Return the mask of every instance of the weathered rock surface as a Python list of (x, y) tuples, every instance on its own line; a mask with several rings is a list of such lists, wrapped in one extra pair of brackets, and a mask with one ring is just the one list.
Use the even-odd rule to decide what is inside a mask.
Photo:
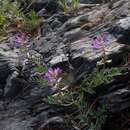
[[(68, 127), (67, 126), (65, 122), (64, 116), (66, 112), (70, 113), (72, 108), (68, 107), (64, 107), (55, 105), (50, 105), (44, 101), (42, 100), (46, 97), (54, 94), (58, 92), (58, 90), (53, 88), (49, 86), (42, 86), (38, 84), (29, 82), (28, 78), (23, 73), (27, 74), (25, 70), (21, 71), (21, 69), (17, 67), (16, 61), (17, 55), (12, 50), (8, 49), (8, 53), (6, 54), (6, 51), (1, 48), (5, 46), (0, 47), (1, 51), (0, 60), (0, 130), (39, 130), (46, 129), (50, 128), (51, 129), (55, 127), (55, 129), (61, 129), (68, 130), (72, 129)], [(13, 59), (15, 56), (15, 60)], [(8, 55), (9, 52), (10, 55)]]
[[(41, 30), (41, 36), (39, 39), (35, 39), (32, 44), (33, 54), (36, 51), (42, 55), (44, 62), (51, 65), (62, 64), (69, 64), (74, 70), (75, 80), (76, 84), (86, 73), (90, 71), (95, 67), (97, 62), (101, 59), (102, 53), (100, 50), (96, 52), (92, 50), (91, 42), (92, 38), (96, 36), (98, 32), (99, 33), (107, 33), (112, 35), (109, 40), (109, 44), (105, 47), (107, 56), (112, 59), (114, 65), (119, 63), (124, 53), (126, 53), (126, 49), (129, 50), (125, 44), (129, 45), (130, 39), (129, 37), (130, 33), (130, 0), (120, 0), (114, 3), (102, 5), (103, 6), (98, 5), (86, 6), (82, 9), (77, 12), (77, 15), (71, 14), (66, 14), (60, 11), (56, 13), (55, 3), (53, 7), (50, 10), (51, 4), (47, 4), (49, 5), (43, 9), (43, 5), (35, 9), (36, 3), (29, 8), (33, 8), (37, 11), (41, 11), (40, 15), (45, 17), (43, 26)], [(4, 98), (5, 101), (1, 100), (0, 103), (0, 130), (35, 130), (54, 129), (59, 130), (61, 129), (66, 130), (70, 130), (73, 128), (66, 127), (65, 118), (64, 120), (65, 115), (70, 113), (74, 110), (70, 107), (66, 107), (54, 105), (47, 104), (43, 99), (48, 96), (55, 94), (58, 90), (52, 88), (48, 86), (42, 86), (35, 84), (30, 83), (27, 79), (19, 76), (15, 73), (14, 74), (16, 68), (10, 68), (8, 61), (0, 57), (0, 96)], [(129, 108), (130, 106), (129, 74), (130, 73), (128, 70), (125, 74), (118, 77), (111, 83), (100, 87), (105, 92), (101, 95), (99, 91), (99, 103), (103, 104), (109, 104), (110, 112), (117, 113), (121, 112)], [(10, 55), (6, 52), (7, 47), (0, 47), (0, 51), (4, 54)], [(17, 75), (12, 78), (8, 85), (6, 80), (10, 75), (12, 76)], [(46, 10), (51, 11), (50, 15), (46, 14)], [(18, 56), (17, 55), (13, 55), (14, 59)], [(7, 50), (9, 53), (11, 52)]]
[(70, 56), (72, 61), (73, 61), (78, 58), (80, 59), (83, 58), (87, 60), (92, 61), (96, 60), (101, 57), (102, 53), (100, 51), (95, 54), (95, 53), (92, 48), (91, 43), (91, 39), (98, 34), (97, 33), (101, 33), (106, 32), (113, 35), (114, 36), (110, 38), (110, 42), (109, 45), (105, 48), (109, 51), (106, 52), (108, 56), (118, 54), (124, 52), (123, 47), (124, 49), (125, 45), (120, 43), (123, 42), (128, 43), (129, 39), (129, 12), (130, 2), (127, 0), (124, 1), (120, 0), (112, 5), (112, 6), (111, 10), (106, 3), (106, 5), (93, 7), (87, 11), (80, 11), (81, 13), (76, 16), (72, 17), (71, 15), (66, 17), (66, 19), (65, 20), (65, 15), (61, 14), (55, 14), (46, 20), (45, 24), (43, 26), (43, 32), (42, 37), (38, 40), (35, 41), (36, 48), (35, 49), (43, 55), (45, 62), (49, 63), (53, 65), (62, 62), (67, 61)]
[[(0, 103), (0, 129), (3, 130), (34, 130), (51, 129), (55, 128), (56, 129), (60, 129), (69, 130), (72, 128), (67, 126), (65, 122), (64, 116), (66, 113), (67, 112), (68, 114), (72, 112), (74, 110), (70, 107), (65, 107), (54, 105), (50, 105), (44, 101), (42, 100), (46, 97), (54, 94), (57, 93), (57, 90), (49, 86), (45, 87), (46, 86), (40, 86), (39, 84), (29, 83), (27, 81), (23, 81), (25, 82), (23, 86), (23, 84), (21, 84), (21, 80), (15, 79), (15, 82), (11, 84), (13, 88), (6, 94), (5, 100), (1, 100)], [(16, 89), (16, 86), (20, 88), (19, 89)], [(17, 85), (18, 80), (19, 82)], [(18, 90), (20, 91), (18, 92), (17, 90)], [(15, 91), (15, 96), (14, 94)]]
[(129, 82), (130, 78), (129, 74), (130, 75), (129, 71), (128, 71), (123, 74), (115, 77), (115, 78), (111, 83), (102, 85), (95, 89), (97, 90), (96, 92), (98, 96), (99, 100), (100, 103), (102, 104), (106, 104), (108, 107), (110, 112), (115, 113), (119, 113), (124, 110), (128, 110), (130, 107), (130, 102), (129, 104), (130, 98), (130, 89)]
[[(89, 10), (80, 10), (76, 16), (70, 14), (67, 16), (61, 13), (53, 15), (45, 20), (45, 24), (43, 26), (42, 37), (34, 42), (35, 46), (35, 50), (42, 54), (44, 62), (49, 64), (54, 65), (61, 63), (71, 63), (74, 68), (74, 72), (76, 77), (74, 81), (79, 81), (86, 73), (84, 72), (90, 72), (95, 67), (97, 62), (101, 59), (102, 51), (96, 51), (98, 52), (93, 51), (91, 43), (93, 37), (97, 36), (96, 35), (104, 32), (113, 35), (109, 39), (109, 44), (105, 48), (107, 57), (109, 57), (114, 65), (119, 64), (122, 59), (122, 55), (126, 53), (126, 49), (129, 50), (128, 46), (130, 39), (129, 37), (130, 33), (130, 9), (129, 11), (130, 4), (130, 0), (121, 0), (110, 4), (106, 4), (101, 6), (96, 5), (95, 7), (86, 8)], [(130, 107), (129, 100), (129, 90), (127, 84), (123, 83), (122, 89), (118, 88), (118, 85), (120, 86), (120, 82), (119, 84), (115, 85), (115, 84), (109, 88), (111, 89), (115, 86), (117, 87), (116, 91), (109, 92), (101, 98), (104, 100), (110, 105), (112, 112), (121, 111), (126, 108)], [(128, 83), (129, 79), (125, 82)], [(67, 18), (63, 20), (63, 18)]]

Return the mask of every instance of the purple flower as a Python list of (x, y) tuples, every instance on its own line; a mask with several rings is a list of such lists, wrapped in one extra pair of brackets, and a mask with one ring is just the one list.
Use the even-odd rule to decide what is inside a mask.
[(93, 49), (98, 50), (96, 49), (100, 49), (100, 43), (98, 39), (96, 38), (98, 37), (96, 37), (92, 39), (92, 43), (91, 44)]
[(58, 67), (56, 68), (49, 68), (47, 73), (45, 73), (44, 78), (48, 80), (49, 83), (54, 84), (56, 83), (59, 78), (61, 73), (62, 73), (62, 70)]
[(97, 50), (101, 49), (102, 46), (106, 46), (110, 41), (108, 33), (104, 33), (102, 34), (97, 36), (93, 38), (91, 43), (92, 47), (93, 50)]
[(10, 44), (15, 47), (18, 48), (19, 48), (27, 41), (27, 37), (25, 33), (19, 33), (15, 34), (9, 38)]

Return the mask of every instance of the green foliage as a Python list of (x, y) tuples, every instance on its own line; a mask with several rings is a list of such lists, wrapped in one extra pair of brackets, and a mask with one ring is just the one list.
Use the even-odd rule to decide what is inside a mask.
[(34, 31), (34, 29), (35, 29), (39, 26), (40, 22), (40, 18), (38, 16), (36, 12), (32, 11), (31, 11), (27, 14), (25, 15), (22, 11), (21, 13), (20, 6), (20, 2), (22, 1), (16, 0), (14, 1), (16, 2), (12, 2), (9, 0), (0, 0), (0, 23), (1, 31), (4, 32), (2, 31), (7, 30), (13, 25), (17, 25), (15, 26), (19, 28), (17, 29), (21, 29), (29, 32)]
[(81, 1), (77, 0), (72, 0), (71, 5), (71, 9), (72, 11), (76, 11), (79, 3)]
[(11, 17), (11, 18), (20, 19), (18, 18), (23, 19), (24, 19), (25, 15), (24, 16), (23, 12), (21, 12), (20, 8), (19, 10), (20, 5), (19, 1), (17, 2), (11, 3), (10, 9)]
[(4, 29), (4, 28), (6, 24), (5, 25), (6, 21), (6, 17), (4, 15), (0, 14), (0, 28)]
[(22, 15), (24, 14), (20, 12), (19, 7), (19, 3), (17, 2), (12, 2), (9, 0), (0, 0), (0, 23), (1, 31), (8, 30), (6, 28), (10, 26), (10, 24), (13, 24), (11, 23), (17, 19), (21, 18), (22, 19), (24, 15)]
[(107, 116), (107, 106), (103, 105), (100, 107), (98, 107), (98, 109), (91, 112), (90, 115), (93, 116), (91, 117), (95, 119), (95, 123), (91, 122), (91, 124), (89, 130), (101, 130), (102, 125), (105, 123)]
[(90, 108), (86, 106), (86, 107), (80, 109), (80, 114), (73, 119), (78, 120), (80, 121), (78, 122), (80, 127), (82, 128), (80, 129), (87, 128), (89, 130), (101, 130), (101, 126), (105, 123), (107, 117), (107, 113), (108, 111), (106, 106), (104, 105), (101, 106), (96, 109), (92, 109), (94, 108), (90, 109)]
[(5, 13), (9, 11), (10, 7), (9, 4), (10, 6), (10, 1), (8, 0), (0, 0), (0, 12), (4, 12)]
[(31, 80), (38, 83), (42, 85), (47, 85), (47, 81), (42, 78), (38, 77), (34, 77), (32, 78), (31, 79)]
[(31, 31), (35, 29), (39, 26), (40, 22), (40, 18), (39, 17), (35, 11), (31, 11), (30, 13), (29, 11), (29, 15), (25, 18), (25, 29), (30, 32)]
[(48, 69), (46, 69), (48, 68), (42, 65), (38, 65), (36, 68), (35, 66), (33, 70), (36, 72), (42, 73), (43, 72), (47, 72)]
[(79, 0), (72, 0), (69, 2), (66, 0), (59, 0), (59, 4), (60, 4), (64, 11), (65, 13), (66, 11), (66, 13), (70, 11), (74, 13), (76, 13), (77, 7), (78, 9)]
[[(39, 66), (33, 68), (34, 73), (35, 72), (42, 73), (48, 72), (46, 71), (48, 70), (46, 66), (41, 65), (37, 65)], [(31, 80), (35, 82), (39, 83), (43, 85), (47, 85), (47, 82), (44, 78), (36, 76), (37, 77), (32, 77)]]
[(22, 13), (20, 12), (19, 7), (20, 6), (18, 2), (10, 2), (10, 0), (1, 0), (0, 3), (0, 14), (4, 15), (5, 16), (9, 19), (13, 18), (11, 19), (18, 17), (22, 17)]
[(59, 104), (60, 101), (59, 98), (55, 95), (51, 96), (48, 96), (46, 101), (50, 104)]
[(98, 70), (100, 69), (95, 69), (92, 73), (86, 76), (81, 85), (82, 90), (88, 93), (93, 94), (94, 92), (94, 88), (104, 83), (108, 83), (112, 81), (114, 75), (115, 76), (120, 74), (120, 70), (117, 68), (112, 68), (110, 69), (104, 69)]
[(106, 69), (95, 69), (91, 74), (87, 75), (83, 82), (81, 86), (77, 88), (75, 85), (73, 90), (67, 90), (62, 93), (56, 94), (58, 95), (53, 95), (48, 97), (47, 100), (50, 104), (55, 104), (70, 105), (74, 105), (77, 109), (77, 116), (75, 112), (75, 114), (69, 117), (69, 120), (73, 120), (71, 121), (76, 123), (72, 124), (77, 126), (76, 127), (78, 126), (79, 129), (85, 129), (83, 128), (90, 130), (101, 130), (102, 125), (105, 123), (107, 116), (107, 107), (105, 104), (97, 107), (96, 104), (98, 99), (95, 99), (91, 104), (87, 95), (88, 94), (93, 94), (94, 92), (95, 87), (96, 87), (104, 83), (108, 83), (112, 81), (113, 80), (113, 76), (119, 75), (120, 73), (120, 69), (116, 68), (112, 68), (108, 69), (108, 68)]
[(59, 3), (62, 8), (63, 8), (64, 12), (67, 12), (69, 8), (68, 3), (66, 0), (59, 0)]

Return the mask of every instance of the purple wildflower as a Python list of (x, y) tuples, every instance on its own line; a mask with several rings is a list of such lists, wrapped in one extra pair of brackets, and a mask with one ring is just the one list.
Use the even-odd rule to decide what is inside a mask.
[(54, 84), (55, 84), (60, 77), (60, 75), (62, 72), (62, 70), (58, 67), (56, 68), (53, 69), (53, 68), (48, 69), (48, 71), (49, 72), (45, 73), (44, 78), (48, 80), (49, 83)]
[(25, 33), (18, 33), (14, 35), (9, 38), (10, 43), (11, 45), (17, 47), (15, 48), (19, 48), (27, 41), (27, 37)]
[(98, 36), (93, 38), (91, 43), (93, 50), (97, 50), (102, 48), (103, 46), (107, 45), (108, 42), (109, 44), (109, 37), (108, 33), (104, 33), (100, 35), (98, 35)]
[(96, 37), (92, 39), (92, 48), (95, 49), (95, 50), (100, 48), (100, 43), (97, 37)]

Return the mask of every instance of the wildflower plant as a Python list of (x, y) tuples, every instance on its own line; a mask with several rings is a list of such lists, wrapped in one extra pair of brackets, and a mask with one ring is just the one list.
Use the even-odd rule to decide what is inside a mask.
[(104, 45), (107, 45), (109, 42), (109, 38), (107, 33), (103, 33), (105, 34), (98, 35), (92, 39), (92, 47), (94, 50), (99, 49)]
[(9, 36), (9, 46), (13, 49), (18, 49), (19, 64), (21, 64), (21, 62), (23, 62), (22, 64), (24, 64), (24, 61), (29, 61), (33, 64), (40, 64), (41, 57), (35, 57), (35, 55), (33, 54), (31, 54), (31, 46), (29, 42), (29, 41), (31, 37), (28, 33), (24, 32), (18, 32), (14, 34), (11, 34), (11, 36)]
[(44, 78), (47, 79), (48, 83), (50, 83), (52, 85), (57, 86), (59, 82), (60, 82), (62, 78), (60, 76), (62, 72), (62, 70), (58, 67), (56, 68), (50, 68), (49, 67), (48, 72), (45, 73)]
[(26, 33), (20, 32), (19, 33), (13, 34), (11, 34), (13, 35), (9, 37), (9, 41), (11, 46), (16, 48), (20, 48), (21, 47), (25, 44), (27, 43), (28, 37)]
[(47, 85), (48, 84), (46, 79), (44, 78), (44, 74), (47, 72), (48, 68), (44, 65), (38, 65), (34, 67), (31, 72), (30, 80), (41, 84), (43, 85)]
[(100, 69), (95, 69), (91, 74), (87, 75), (86, 76), (81, 85), (82, 86), (75, 86), (68, 90), (62, 93), (62, 97), (61, 95), (55, 95), (49, 96), (47, 101), (52, 104), (60, 104), (68, 106), (74, 105), (77, 109), (78, 110), (70, 115), (67, 115), (68, 120), (71, 121), (72, 124), (79, 129), (85, 129), (87, 128), (89, 130), (100, 130), (103, 124), (105, 123), (107, 116), (108, 109), (106, 104), (100, 105), (97, 106), (98, 102), (98, 98), (91, 102), (91, 101), (88, 95), (93, 95), (95, 92), (95, 88), (104, 83), (109, 83), (113, 80), (113, 76), (119, 75), (120, 74), (120, 70), (117, 68), (113, 68), (109, 69), (104, 69), (98, 70)]
[(91, 94), (95, 93), (94, 90), (95, 88), (102, 84), (109, 83), (112, 81), (114, 76), (119, 75), (121, 74), (121, 70), (118, 68), (114, 68), (115, 67), (108, 69), (109, 68), (105, 69), (104, 68), (100, 70), (101, 69), (96, 68), (91, 74), (87, 75), (86, 76), (83, 81), (81, 85), (82, 91), (86, 91), (84, 92)]
[[(39, 78), (40, 83), (42, 80), (44, 84), (46, 80), (46, 83), (50, 85), (50, 86), (57, 87), (61, 81), (62, 79), (62, 75), (61, 77), (62, 71), (63, 70), (58, 67), (54, 68), (49, 68), (48, 70), (45, 66), (41, 66), (40, 69), (39, 66), (35, 68), (34, 73), (32, 76), (33, 77), (37, 77), (37, 82)], [(38, 67), (39, 69), (40, 71), (38, 71)]]
[(102, 61), (104, 64), (107, 63), (107, 58), (106, 54), (107, 50), (104, 48), (109, 45), (110, 41), (110, 37), (111, 37), (108, 33), (104, 33), (100, 35), (95, 36), (97, 37), (92, 38), (91, 45), (94, 52), (96, 52), (101, 51), (102, 53)]

